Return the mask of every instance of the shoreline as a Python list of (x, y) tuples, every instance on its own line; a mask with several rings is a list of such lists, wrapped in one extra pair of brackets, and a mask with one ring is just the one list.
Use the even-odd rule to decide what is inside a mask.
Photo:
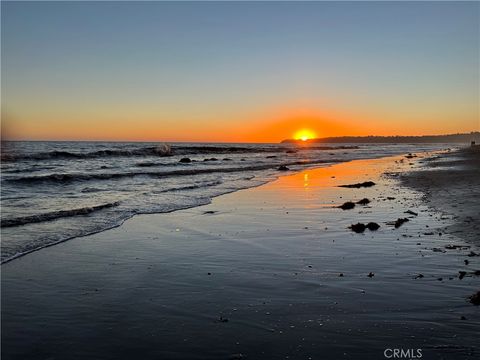
[[(210, 204), (215, 198), (233, 193), (239, 191), (246, 190), (262, 186), (276, 180), (280, 177), (286, 174), (279, 171), (278, 175), (272, 175), (265, 179), (261, 180), (256, 184), (246, 187), (233, 189), (211, 197), (207, 202), (184, 207), (182, 208), (176, 208), (171, 210), (159, 212), (140, 212), (132, 214), (124, 218), (117, 224), (101, 229), (97, 230), (78, 236), (77, 235), (46, 244), (39, 247), (16, 254), (13, 256), (0, 261), (0, 266), (22, 257), (41, 250), (47, 248), (72, 240), (90, 236), (122, 226), (127, 221), (136, 216), (149, 215), (153, 214), (155, 215), (168, 214), (173, 212), (185, 210), (203, 206)], [(308, 168), (311, 169), (316, 169), (331, 166), (340, 163), (347, 163), (354, 160), (342, 161), (339, 162), (334, 160), (332, 161), (318, 162), (316, 167)], [(288, 170), (290, 175), (306, 170), (304, 169), (297, 170)], [(317, 166), (321, 164), (325, 166)]]
[[(469, 252), (478, 249), (451, 234), (438, 233), (453, 220), (439, 216), (421, 201), (419, 192), (404, 187), (387, 173), (408, 171), (418, 166), (400, 162), (404, 155), (371, 160), (357, 160), (283, 175), (272, 182), (214, 198), (211, 204), (170, 213), (134, 216), (119, 227), (43, 249), (2, 265), (2, 354), (5, 359), (69, 358), (126, 359), (137, 357), (144, 359), (167, 359), (314, 358), (382, 359), (385, 348), (421, 348), (426, 358), (472, 358), (478, 350), (475, 331), (480, 323), (478, 308), (467, 302), (467, 297), (479, 286), (479, 277), (469, 273), (479, 267), (479, 257), (468, 257)], [(376, 221), (380, 229), (357, 234), (347, 228), (354, 223)], [(371, 203), (344, 210), (338, 208), (343, 202), (370, 199)], [(373, 181), (377, 185), (367, 188), (344, 188), (338, 186)], [(410, 220), (397, 229), (389, 222), (405, 217)], [(463, 279), (458, 277), (458, 270), (469, 272)], [(414, 210), (418, 215), (406, 215), (406, 210)]]
[[(323, 168), (333, 166), (337, 164), (346, 163), (362, 159), (354, 159), (343, 161), (341, 161), (334, 159), (324, 160), (316, 162), (312, 162), (312, 167), (310, 167), (299, 169), (289, 169), (289, 172), (278, 171), (262, 178), (256, 179), (256, 183), (243, 187), (236, 188), (231, 190), (226, 190), (207, 199), (202, 203), (194, 204), (168, 210), (156, 211), (148, 212), (150, 211), (132, 213), (113, 224), (102, 228), (87, 232), (81, 235), (75, 235), (64, 238), (29, 249), (19, 252), (12, 256), (5, 258), (0, 261), (0, 266), (7, 263), (37, 251), (75, 239), (93, 235), (116, 228), (123, 225), (127, 221), (133, 217), (140, 215), (153, 214), (167, 214), (172, 212), (184, 210), (210, 204), (216, 197), (223, 196), (238, 191), (253, 188), (264, 185), (277, 179), (282, 176), (294, 174), (307, 170)], [(363, 159), (363, 160), (370, 160), (391, 157), (392, 155), (388, 156), (376, 156)], [(404, 154), (393, 155), (394, 156), (404, 156)], [(421, 152), (421, 154), (430, 153), (428, 152)], [(436, 154), (438, 151), (434, 151)], [(287, 165), (291, 165), (289, 162)]]

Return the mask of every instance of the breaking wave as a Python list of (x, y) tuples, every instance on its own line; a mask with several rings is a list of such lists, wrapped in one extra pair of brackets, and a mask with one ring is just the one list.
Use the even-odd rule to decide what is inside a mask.
[[(250, 166), (226, 168), (186, 169), (166, 171), (132, 172), (104, 173), (57, 173), (45, 175), (17, 177), (5, 179), (6, 182), (10, 182), (30, 184), (46, 182), (55, 183), (66, 183), (78, 181), (99, 180), (104, 180), (142, 176), (154, 177), (159, 178), (177, 176), (188, 176), (201, 174), (218, 173), (229, 173), (247, 171), (254, 171), (272, 169), (278, 167), (279, 164), (270, 163), (268, 164), (254, 165)], [(284, 162), (281, 164), (286, 166), (299, 165), (310, 165), (324, 163), (333, 163), (343, 161), (335, 159), (327, 160), (311, 160)]]
[(4, 150), (1, 156), (2, 161), (40, 160), (61, 159), (65, 160), (72, 159), (89, 159), (115, 157), (138, 157), (155, 156), (164, 157), (176, 155), (217, 154), (264, 153), (278, 153), (303, 151), (320, 150), (353, 149), (359, 148), (356, 146), (311, 146), (307, 147), (277, 146), (259, 146), (255, 147), (239, 146), (185, 146), (177, 145), (171, 146), (166, 144), (162, 144), (157, 146), (150, 146), (131, 149), (107, 149), (88, 152), (76, 152), (55, 150), (51, 151), (31, 153), (17, 153)]
[(105, 209), (114, 207), (119, 205), (119, 202), (114, 202), (90, 207), (86, 207), (68, 210), (64, 210), (51, 212), (35, 215), (14, 218), (12, 219), (1, 219), (1, 228), (10, 227), (24, 225), (32, 223), (36, 223), (55, 220), (59, 218), (70, 217), (80, 215), (87, 215), (93, 212)]

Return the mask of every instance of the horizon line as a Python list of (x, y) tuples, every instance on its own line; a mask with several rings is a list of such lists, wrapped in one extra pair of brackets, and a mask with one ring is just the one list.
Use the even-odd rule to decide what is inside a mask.
[[(287, 140), (297, 141), (299, 139), (290, 138), (286, 138), (275, 142), (267, 141), (218, 141), (204, 140), (206, 141), (198, 140), (185, 141), (171, 140), (165, 140), (157, 139), (159, 140), (147, 139), (143, 140), (135, 139), (114, 139), (116, 140), (108, 139), (109, 140), (103, 139), (1, 139), (0, 142), (76, 142), (150, 142), (175, 143), (220, 143), (229, 144), (233, 143), (272, 144), (280, 143)], [(405, 135), (353, 135), (331, 136), (307, 139), (307, 142), (316, 140), (350, 138), (368, 138), (372, 137), (383, 138), (411, 138), (452, 136), (465, 135), (480, 134), (480, 130), (472, 130), (474, 131), (442, 134)]]

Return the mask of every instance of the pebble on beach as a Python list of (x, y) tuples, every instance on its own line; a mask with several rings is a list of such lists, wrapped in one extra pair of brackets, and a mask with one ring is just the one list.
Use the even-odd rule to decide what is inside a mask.
[(357, 233), (363, 233), (365, 231), (366, 227), (366, 225), (362, 223), (358, 223), (356, 224), (352, 224), (349, 228), (353, 231)]
[(370, 200), (368, 198), (364, 198), (362, 199), (358, 201), (357, 200), (357, 204), (364, 205), (366, 205), (370, 203)]
[(398, 218), (393, 224), (395, 228), (399, 228), (404, 223), (409, 221), (409, 219), (405, 218)]
[(475, 292), (477, 293), (472, 294), (469, 298), (469, 302), (476, 306), (480, 305), (480, 291)]
[(375, 222), (369, 222), (366, 226), (369, 230), (374, 231), (378, 230), (380, 227), (381, 226), (377, 223)]
[(352, 188), (370, 187), (377, 185), (372, 181), (366, 181), (366, 182), (351, 184), (343, 185), (339, 185), (339, 187)]
[(338, 207), (341, 208), (343, 210), (349, 210), (354, 208), (355, 207), (355, 203), (349, 201), (347, 202), (346, 202), (340, 206)]

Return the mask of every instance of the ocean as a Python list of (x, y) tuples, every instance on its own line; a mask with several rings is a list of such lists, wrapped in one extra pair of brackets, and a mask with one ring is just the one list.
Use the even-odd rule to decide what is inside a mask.
[(440, 150), (452, 145), (438, 144), (318, 144), (303, 147), (290, 144), (158, 143), (123, 142), (2, 142), (1, 182), (1, 259), (2, 263), (32, 251), (70, 239), (98, 232), (117, 226), (135, 214), (162, 213), (208, 204), (212, 198), (227, 193), (263, 184), (289, 172), (277, 170), (282, 165), (287, 166), (290, 171), (298, 171), (310, 167), (318, 167), (354, 159), (375, 158), (398, 154)]

